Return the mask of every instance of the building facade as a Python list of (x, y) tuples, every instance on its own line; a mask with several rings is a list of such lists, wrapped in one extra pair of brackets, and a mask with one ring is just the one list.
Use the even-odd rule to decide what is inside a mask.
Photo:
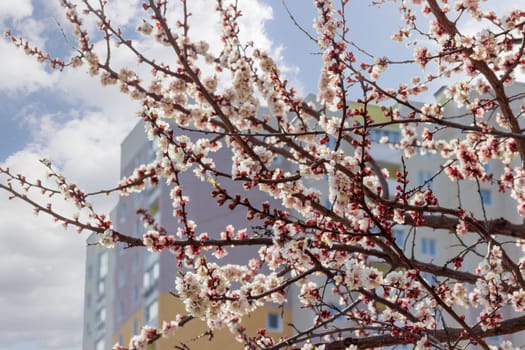
[[(510, 197), (509, 193), (501, 193), (498, 189), (497, 180), (504, 171), (502, 162), (492, 161), (481, 164), (485, 172), (493, 177), (493, 182), (479, 182), (468, 180), (451, 181), (442, 167), (446, 160), (437, 152), (429, 152), (417, 148), (414, 157), (406, 157), (401, 149), (395, 146), (403, 137), (401, 129), (389, 119), (385, 117), (379, 106), (367, 105), (368, 112), (375, 124), (385, 123), (385, 126), (371, 128), (368, 138), (372, 143), (370, 155), (374, 158), (380, 168), (388, 170), (391, 178), (387, 179), (390, 197), (394, 196), (396, 184), (395, 174), (405, 166), (408, 171), (409, 190), (422, 189), (430, 189), (438, 196), (440, 206), (451, 208), (465, 208), (476, 217), (491, 220), (503, 217), (511, 222), (518, 223), (523, 221), (516, 211), (516, 201)], [(468, 254), (468, 258), (463, 261), (462, 271), (474, 272), (487, 250), (486, 245), (477, 245), (475, 234), (462, 237), (463, 246), (459, 244), (455, 233), (447, 230), (395, 225), (392, 230), (397, 244), (403, 248), (408, 256), (425, 263), (432, 263), (438, 266), (451, 265), (450, 259), (459, 255), (467, 246), (476, 247), (481, 255)], [(444, 86), (434, 94), (434, 99), (443, 106), (443, 114), (445, 118), (449, 117), (468, 125), (472, 114), (466, 107), (460, 108), (446, 95)], [(293, 323), (299, 329), (306, 329), (313, 324), (316, 315), (310, 310), (303, 308), (298, 303), (292, 306)], [(486, 339), (489, 345), (500, 345), (503, 340), (510, 340), (516, 347), (525, 344), (525, 332)], [(464, 139), (461, 130), (443, 128), (434, 136), (443, 140)], [(479, 309), (471, 308), (463, 308), (457, 312), (464, 315), (468, 324), (476, 324), (479, 320)], [(506, 243), (505, 248), (516, 262), (522, 254), (520, 249), (514, 244)], [(525, 89), (525, 83), (517, 83), (508, 89), (509, 96), (516, 96)], [(327, 293), (322, 300), (328, 305), (338, 305), (338, 297)], [(433, 286), (441, 281), (431, 274), (423, 273), (423, 278)], [(402, 118), (407, 118), (413, 111), (404, 106), (396, 106)], [(511, 102), (514, 111), (520, 111), (522, 100), (516, 98)], [(514, 313), (509, 306), (502, 309), (503, 317), (510, 317)], [(458, 326), (454, 321), (445, 316), (444, 320), (448, 326)], [(314, 186), (324, 190), (328, 185), (321, 180)], [(326, 195), (328, 191), (321, 190), (325, 198), (325, 205), (328, 209), (331, 204)], [(343, 320), (337, 320), (335, 325), (343, 328), (349, 324)], [(412, 349), (413, 344), (393, 347), (397, 349)], [(348, 155), (355, 151), (347, 145), (342, 147)], [(498, 111), (494, 111), (485, 118), (494, 118)], [(419, 109), (424, 103), (410, 102)], [(418, 135), (426, 124), (420, 122)], [(320, 287), (325, 284), (320, 277), (317, 283)], [(361, 108), (355, 103), (351, 103), (351, 108)], [(516, 160), (511, 166), (519, 165)], [(478, 97), (473, 95), (472, 100)]]
[(112, 251), (105, 249), (98, 245), (98, 236), (92, 233), (87, 240), (88, 248), (86, 254), (85, 276), (83, 338), (82, 349), (104, 350), (110, 348), (112, 343), (113, 330), (114, 294), (114, 256)]
[[(131, 337), (139, 333), (143, 325), (161, 327), (162, 321), (174, 319), (177, 314), (185, 314), (183, 304), (172, 294), (175, 290), (175, 280), (178, 275), (178, 262), (171, 252), (153, 253), (143, 248), (127, 248), (117, 243), (115, 249), (104, 249), (94, 245), (88, 245), (86, 267), (84, 329), (83, 350), (109, 349), (117, 342), (127, 346)], [(159, 224), (171, 232), (175, 232), (179, 224), (173, 214), (172, 200), (169, 195), (169, 186), (162, 182), (158, 186), (146, 189), (142, 192), (121, 198), (111, 214), (115, 231), (141, 237), (145, 232), (144, 223), (135, 212), (137, 208), (146, 208)], [(191, 197), (187, 209), (191, 219), (198, 223), (199, 232), (206, 232), (212, 237), (216, 236), (231, 223), (237, 229), (257, 225), (257, 221), (247, 221), (245, 212), (229, 210), (226, 206), (220, 208), (210, 196), (211, 188), (191, 174), (181, 174), (185, 195)], [(205, 347), (211, 349), (243, 349), (242, 345), (234, 340), (228, 329), (213, 333), (213, 342), (209, 342), (205, 323), (198, 320), (193, 320), (177, 332), (177, 336), (159, 340), (148, 348), (158, 350), (173, 349), (176, 344), (184, 343), (198, 348)], [(149, 163), (154, 159), (156, 150), (153, 143), (147, 140), (142, 123), (138, 123), (121, 145), (121, 177), (129, 176), (139, 165)], [(282, 336), (290, 334), (290, 330), (286, 325), (292, 321), (289, 307), (282, 308), (271, 305), (265, 305), (243, 319), (243, 324), (250, 332), (265, 327), (269, 335)], [(252, 248), (240, 249), (224, 258), (221, 262), (246, 265), (255, 252)], [(216, 160), (217, 164), (227, 166), (231, 164), (231, 156), (224, 152)], [(96, 243), (99, 238), (95, 235), (88, 237), (88, 243)], [(264, 196), (249, 199), (253, 203), (263, 202)], [(240, 187), (232, 190), (242, 191)]]

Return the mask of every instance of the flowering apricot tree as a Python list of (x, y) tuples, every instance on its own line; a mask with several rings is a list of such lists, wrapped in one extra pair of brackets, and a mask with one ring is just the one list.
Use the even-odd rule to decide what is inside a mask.
[[(247, 349), (313, 348), (340, 349), (414, 344), (418, 348), (494, 347), (488, 338), (500, 335), (498, 347), (509, 348), (525, 344), (519, 333), (525, 330), (525, 225), (525, 137), (523, 133), (524, 87), (515, 80), (525, 69), (525, 10), (512, 10), (502, 16), (481, 7), (490, 0), (397, 0), (403, 24), (391, 36), (413, 52), (413, 60), (398, 61), (366, 52), (354, 44), (344, 14), (352, 9), (352, 1), (313, 0), (318, 12), (314, 37), (322, 56), (318, 91), (313, 99), (302, 98), (287, 82), (273, 58), (252, 42), (241, 42), (238, 21), (242, 15), (235, 1), (215, 0), (223, 35), (211, 45), (192, 40), (191, 1), (147, 0), (142, 3), (143, 17), (134, 33), (115, 27), (105, 11), (107, 0), (60, 1), (79, 44), (73, 56), (67, 59), (55, 58), (11, 33), (6, 34), (13, 44), (55, 69), (86, 69), (104, 85), (117, 84), (122, 92), (142, 102), (141, 115), (149, 138), (159, 144), (154, 162), (140, 167), (113, 189), (87, 194), (46, 161), (52, 182), (33, 180), (1, 168), (0, 188), (64, 224), (100, 234), (100, 244), (110, 248), (117, 244), (172, 252), (185, 267), (173, 288), (188, 312), (166, 321), (160, 329), (146, 327), (127, 344), (117, 344), (113, 349), (140, 349), (162, 336), (169, 336), (195, 318), (204, 319), (211, 330), (227, 327)], [(140, 211), (150, 229), (140, 238), (115, 230), (107, 216), (97, 212), (89, 202), (91, 196), (117, 191), (124, 196), (162, 182), (168, 183), (179, 227), (159, 227), (147, 212)], [(245, 211), (248, 218), (261, 221), (264, 229), (217, 227), (217, 234), (204, 234), (186, 206), (193, 198), (187, 198), (180, 174), (191, 172), (209, 188), (210, 196), (226, 210)], [(313, 316), (309, 328), (294, 327), (294, 334), (286, 339), (274, 339), (263, 330), (251, 335), (243, 326), (243, 318), (268, 301), (283, 305), (293, 299)], [(67, 218), (34, 198), (60, 193), (78, 207), (79, 215)], [(380, 76), (403, 65), (419, 66), (421, 76), (386, 87)], [(170, 50), (169, 62), (151, 56), (131, 39), (138, 32)], [(244, 265), (223, 264), (225, 254), (247, 246), (258, 247), (258, 253)], [(135, 71), (112, 62), (113, 52), (120, 49), (135, 55), (141, 68)], [(414, 102), (435, 82), (446, 86), (433, 103)], [(232, 162), (226, 171), (215, 162), (217, 152), (228, 152)], [(436, 165), (421, 182), (415, 173), (426, 160)], [(269, 201), (257, 206), (248, 199), (252, 191), (267, 196)], [(231, 193), (230, 182), (242, 183), (245, 192)], [(103, 35), (106, 46), (93, 45), (92, 37)], [(398, 154), (385, 162), (382, 151)], [(89, 19), (96, 18), (96, 27), (84, 24)], [(441, 256), (434, 256), (437, 242)], [(217, 259), (202, 258), (213, 253)], [(385, 0), (371, 3), (380, 6)]]

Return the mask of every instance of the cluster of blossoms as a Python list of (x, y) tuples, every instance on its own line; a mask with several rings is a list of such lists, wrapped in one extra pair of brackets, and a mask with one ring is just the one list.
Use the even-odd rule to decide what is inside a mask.
[(150, 230), (144, 234), (143, 239), (144, 244), (147, 249), (153, 252), (159, 252), (167, 248), (170, 248), (175, 242), (174, 236), (170, 235), (168, 236), (164, 234), (160, 234), (158, 231)]
[(354, 60), (350, 57), (344, 57), (346, 43), (342, 40), (337, 40), (337, 30), (343, 28), (343, 20), (337, 18), (332, 0), (328, 1), (323, 0), (321, 1), (315, 1), (319, 15), (314, 22), (314, 27), (319, 35), (318, 44), (323, 50), (321, 71), (318, 85), (319, 91), (317, 95), (320, 102), (326, 104), (329, 109), (333, 111), (337, 110), (338, 103), (341, 102), (341, 96), (338, 96), (337, 85), (340, 84), (343, 77), (344, 66), (343, 62), (345, 59)]
[(157, 329), (156, 329), (152, 327), (144, 326), (141, 331), (140, 334), (133, 336), (131, 340), (130, 339), (129, 348), (131, 349), (135, 349), (140, 350), (145, 349), (148, 344), (157, 334)]
[[(222, 266), (202, 260), (195, 267), (193, 272), (187, 272), (176, 280), (176, 291), (183, 303), (189, 315), (204, 320), (211, 329), (219, 329), (227, 326), (231, 328), (235, 326), (241, 318), (252, 311), (263, 302), (257, 295), (268, 294), (265, 298), (269, 301), (277, 302), (281, 304), (285, 302), (280, 291), (272, 291), (281, 284), (282, 280), (276, 274), (266, 275), (258, 274), (257, 264), (250, 264), (249, 268), (236, 265), (226, 265)], [(233, 288), (237, 282), (242, 286), (238, 289)]]
[(114, 344), (111, 350), (145, 350), (147, 346), (160, 336), (164, 337), (168, 337), (174, 334), (178, 329), (180, 324), (185, 322), (185, 317), (177, 313), (174, 320), (168, 322), (164, 320), (162, 326), (159, 330), (153, 327), (147, 326), (142, 327), (140, 334), (135, 335), (130, 339), (129, 344), (127, 348), (122, 345), (118, 343)]
[(116, 239), (116, 238), (112, 229), (107, 229), (100, 235), (99, 240), (99, 244), (107, 248), (114, 248)]

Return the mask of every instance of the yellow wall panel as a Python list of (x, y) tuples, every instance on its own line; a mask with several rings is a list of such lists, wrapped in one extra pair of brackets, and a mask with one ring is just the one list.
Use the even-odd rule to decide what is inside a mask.
[[(156, 345), (156, 350), (172, 350), (174, 346), (182, 343), (193, 349), (215, 349), (228, 350), (243, 349), (243, 345), (235, 340), (233, 334), (227, 329), (215, 331), (210, 342), (210, 335), (206, 334), (207, 328), (205, 323), (200, 320), (191, 320), (169, 338), (159, 340)], [(281, 314), (281, 308), (266, 306), (258, 309), (251, 314), (244, 317), (242, 323), (247, 329), (247, 333), (250, 337), (256, 335), (257, 330), (266, 326), (266, 316), (268, 312), (273, 312)], [(167, 293), (163, 293), (159, 295), (159, 323), (162, 320), (173, 320), (177, 314), (185, 314), (184, 306), (173, 296)], [(282, 324), (283, 324), (283, 332), (278, 334), (269, 332), (266, 334), (278, 338), (285, 335), (289, 336), (291, 333), (291, 328), (287, 326), (291, 321), (291, 313), (289, 309), (284, 309)]]

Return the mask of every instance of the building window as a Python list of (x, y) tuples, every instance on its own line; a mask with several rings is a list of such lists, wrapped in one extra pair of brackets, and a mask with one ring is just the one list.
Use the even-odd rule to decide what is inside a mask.
[(158, 313), (158, 304), (157, 300), (154, 300), (154, 301), (147, 305), (146, 309), (145, 310), (145, 324), (152, 326), (156, 326), (157, 319)]
[(102, 339), (97, 340), (95, 344), (95, 350), (105, 350), (105, 345), (104, 338), (100, 338)]
[(151, 281), (151, 277), (148, 271), (147, 270), (144, 274), (143, 279), (143, 286), (145, 291), (148, 291), (152, 285), (154, 283)]
[(492, 205), (492, 200), (491, 191), (486, 189), (481, 189), (480, 192), (481, 198), (483, 205)]
[(120, 301), (119, 304), (118, 314), (119, 320), (123, 320), (125, 316), (125, 305), (123, 301)]
[(151, 288), (155, 285), (158, 280), (160, 272), (160, 268), (158, 260), (149, 268), (144, 272), (143, 283), (143, 285), (145, 293), (146, 293), (151, 290)]
[(87, 337), (90, 337), (91, 335), (91, 327), (89, 323), (87, 323), (85, 332), (86, 332)]
[(105, 307), (103, 307), (96, 311), (95, 318), (97, 324), (97, 328), (101, 328), (106, 320), (106, 311)]
[(436, 284), (437, 282), (436, 276), (430, 273), (424, 272), (422, 272), (421, 275), (426, 282), (432, 286)]
[(99, 258), (99, 279), (102, 279), (106, 276), (108, 272), (108, 256), (107, 252), (104, 252), (100, 254), (98, 258)]
[(486, 163), (484, 164), (483, 165), (483, 166), (485, 173), (489, 174), (490, 172), (491, 174), (491, 167), (490, 163)]
[(118, 287), (121, 288), (125, 286), (126, 282), (127, 275), (125, 270), (120, 270), (118, 276)]
[(133, 335), (137, 335), (139, 332), (139, 324), (138, 320), (135, 319), (133, 322)]
[(160, 273), (160, 267), (159, 262), (156, 262), (153, 266), (151, 270), (152, 271), (152, 275), (154, 279), (154, 280), (158, 280)]
[(279, 313), (268, 312), (270, 313), (267, 313), (266, 322), (266, 329), (270, 332), (282, 332), (282, 319)]
[(119, 335), (118, 339), (118, 343), (121, 345), (125, 344), (124, 343), (123, 336), (121, 335)]
[(122, 201), (120, 207), (119, 213), (119, 217), (120, 223), (124, 223), (127, 221), (128, 217), (128, 210), (126, 202)]
[(396, 244), (400, 247), (403, 248), (405, 243), (405, 235), (403, 230), (401, 229), (393, 229), (392, 231), (392, 235), (395, 239)]
[(91, 306), (91, 295), (89, 292), (86, 296), (85, 305), (86, 309), (89, 309)]
[(436, 254), (436, 241), (433, 239), (426, 238), (422, 238), (421, 243), (421, 253), (428, 256), (435, 256)]
[(97, 285), (97, 289), (99, 296), (103, 296), (105, 291), (105, 281), (106, 280), (102, 279), (98, 281)]

